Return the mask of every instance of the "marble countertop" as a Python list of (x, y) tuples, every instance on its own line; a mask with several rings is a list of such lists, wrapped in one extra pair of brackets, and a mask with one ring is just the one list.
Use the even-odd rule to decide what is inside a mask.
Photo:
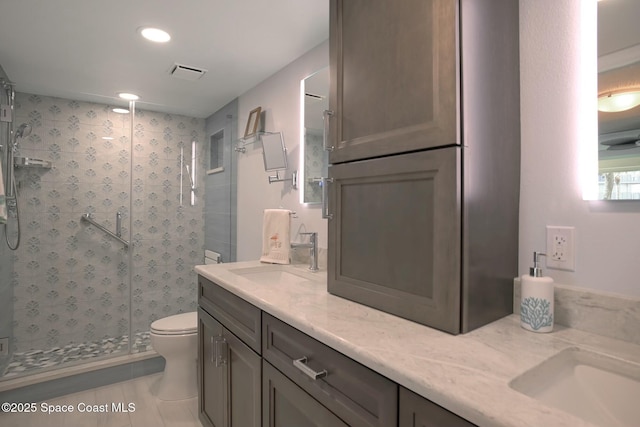
[[(640, 346), (635, 344), (556, 325), (552, 334), (529, 333), (519, 326), (519, 316), (511, 315), (466, 334), (454, 336), (330, 294), (326, 290), (326, 272), (309, 273), (305, 265), (273, 266), (250, 260), (246, 262), (195, 266), (196, 272), (281, 320), (437, 404), (480, 426), (537, 426), (571, 427), (592, 425), (570, 414), (546, 405), (508, 387), (511, 380), (564, 349), (577, 347), (640, 364)], [(240, 274), (256, 267), (264, 267), (291, 272), (308, 280), (301, 283), (258, 283)]]

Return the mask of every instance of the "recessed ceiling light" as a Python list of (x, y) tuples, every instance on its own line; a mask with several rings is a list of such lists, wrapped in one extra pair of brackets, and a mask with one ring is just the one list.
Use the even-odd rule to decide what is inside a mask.
[(165, 31), (157, 28), (147, 27), (143, 27), (138, 30), (142, 36), (148, 40), (159, 43), (164, 43), (169, 41), (172, 37)]
[(139, 99), (139, 96), (131, 93), (120, 92), (118, 95), (121, 99), (130, 100), (134, 101)]
[(104, 137), (100, 137), (104, 140), (114, 140), (114, 137), (106, 136), (102, 136)]
[(129, 110), (124, 108), (113, 108), (112, 111), (119, 114), (128, 114), (129, 112)]

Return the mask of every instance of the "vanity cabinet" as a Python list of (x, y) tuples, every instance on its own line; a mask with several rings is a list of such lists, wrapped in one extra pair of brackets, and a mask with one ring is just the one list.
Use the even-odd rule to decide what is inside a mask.
[[(455, 426), (466, 427), (472, 425), (456, 415), (409, 391), (396, 383), (277, 318), (263, 311), (204, 277), (199, 275), (198, 342), (199, 394), (199, 418), (204, 427), (286, 427), (341, 426), (364, 427)], [(257, 351), (240, 334), (259, 346)]]
[(400, 386), (399, 395), (399, 422), (398, 427), (440, 427), (444, 426), (451, 427), (474, 427), (475, 425), (426, 399)]
[(329, 130), (330, 140), (329, 195), (328, 292), (454, 334), (467, 332), (513, 312), (513, 278), (518, 276), (518, 226), (520, 159), (518, 0), (408, 0), (404, 1), (332, 0), (330, 12), (330, 63), (331, 77)]
[[(204, 426), (217, 427), (259, 427), (261, 423), (261, 397), (262, 363), (260, 353), (260, 310), (210, 281), (200, 277), (199, 282), (198, 335), (199, 401), (199, 417)], [(254, 327), (258, 333), (257, 336), (251, 332)], [(257, 352), (250, 345), (257, 345)]]

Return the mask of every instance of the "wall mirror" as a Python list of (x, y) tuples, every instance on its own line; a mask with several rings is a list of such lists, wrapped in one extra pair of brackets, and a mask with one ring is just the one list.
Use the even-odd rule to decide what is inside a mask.
[(287, 162), (286, 149), (281, 131), (274, 133), (266, 133), (261, 136), (265, 171), (275, 171), (287, 169)]
[(640, 200), (640, 27), (637, 23), (637, 19), (640, 15), (640, 0), (606, 0), (598, 2), (598, 174), (598, 198), (606, 200)]
[(316, 204), (321, 202), (322, 194), (321, 177), (328, 177), (328, 152), (323, 149), (323, 111), (328, 109), (329, 75), (329, 68), (325, 67), (302, 80), (301, 87), (301, 116), (303, 120), (301, 127), (301, 144), (302, 178), (303, 183), (301, 199), (302, 203)]

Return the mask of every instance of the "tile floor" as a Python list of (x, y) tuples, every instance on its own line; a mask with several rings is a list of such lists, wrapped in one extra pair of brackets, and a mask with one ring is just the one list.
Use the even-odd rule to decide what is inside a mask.
[[(203, 427), (198, 419), (198, 410), (197, 397), (190, 399), (172, 402), (161, 401), (151, 394), (151, 390), (162, 374), (158, 373), (102, 387), (92, 389), (36, 403), (37, 409), (36, 413), (8, 413), (0, 412), (0, 426), (5, 427), (99, 427)], [(41, 411), (44, 403), (48, 409), (53, 405), (66, 405), (74, 408), (72, 413), (54, 413), (50, 414)], [(134, 410), (127, 412), (114, 412), (112, 404), (122, 404), (124, 408), (133, 403)], [(96, 405), (98, 409), (108, 407), (108, 412), (82, 412), (78, 410)]]

